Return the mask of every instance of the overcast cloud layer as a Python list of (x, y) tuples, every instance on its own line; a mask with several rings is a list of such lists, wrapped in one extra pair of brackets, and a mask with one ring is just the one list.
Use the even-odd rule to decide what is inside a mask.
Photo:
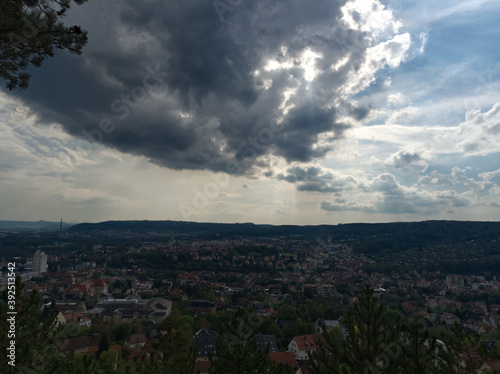
[[(379, 12), (387, 14), (375, 31), (362, 29), (349, 17), (350, 23), (341, 20), (347, 10), (342, 11), (343, 1), (244, 1), (236, 8), (219, 5), (204, 0), (179, 2), (151, 1), (145, 3), (127, 1), (118, 8), (110, 7), (103, 16), (112, 21), (101, 34), (93, 33), (90, 25), (89, 43), (83, 59), (62, 55), (53, 62), (22, 97), (39, 116), (42, 122), (55, 121), (61, 124), (70, 134), (107, 145), (124, 152), (147, 157), (154, 163), (173, 169), (205, 169), (225, 172), (232, 161), (241, 159), (241, 173), (253, 173), (258, 156), (271, 153), (288, 161), (309, 161), (325, 156), (351, 125), (344, 115), (339, 113), (342, 106), (348, 106), (348, 116), (359, 120), (367, 114), (368, 109), (352, 107), (348, 96), (369, 84), (375, 71), (386, 63), (398, 65), (409, 40), (409, 35), (395, 35), (396, 24), (381, 6)], [(388, 59), (381, 55), (388, 51), (392, 55)], [(249, 137), (260, 144), (251, 146)], [(278, 125), (285, 117), (286, 127)], [(378, 50), (370, 54), (370, 47)], [(98, 8), (97, 4), (86, 11)]]
[(65, 21), (80, 24), (89, 31), (89, 42), (82, 57), (61, 52), (34, 71), (28, 91), (0, 94), (0, 171), (0, 219), (58, 219), (61, 215), (73, 221), (95, 221), (107, 219), (183, 219), (213, 221), (249, 221), (279, 223), (326, 223), (412, 219), (498, 219), (500, 106), (498, 66), (499, 7), (495, 1), (423, 1), (411, 6), (376, 0), (265, 1), (261, 0), (207, 1), (93, 1), (73, 9)]

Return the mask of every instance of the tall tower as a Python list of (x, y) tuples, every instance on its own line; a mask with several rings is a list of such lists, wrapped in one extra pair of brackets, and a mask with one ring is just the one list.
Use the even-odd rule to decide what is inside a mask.
[(42, 272), (47, 272), (48, 267), (47, 264), (47, 255), (43, 252), (39, 252), (41, 251), (37, 250), (33, 258), (33, 271), (38, 273), (39, 274), (44, 273)]
[(63, 219), (61, 219), (60, 226), (60, 230), (64, 229), (63, 228)]

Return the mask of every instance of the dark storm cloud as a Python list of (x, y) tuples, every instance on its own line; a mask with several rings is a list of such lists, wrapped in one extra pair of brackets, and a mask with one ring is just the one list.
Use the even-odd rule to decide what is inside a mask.
[[(152, 0), (140, 2), (130, 0), (115, 3), (102, 15), (103, 19), (93, 19), (102, 7), (90, 3), (81, 7), (80, 25), (89, 30), (89, 43), (84, 50), (84, 56), (71, 56), (61, 53), (34, 72), (29, 90), (19, 94), (43, 123), (61, 123), (68, 133), (82, 138), (81, 150), (90, 150), (98, 143), (132, 154), (146, 157), (156, 164), (174, 169), (206, 169), (225, 172), (229, 161), (236, 159), (247, 159), (247, 163), (241, 163), (241, 172), (250, 174), (267, 166), (258, 156), (272, 153), (289, 161), (309, 161), (327, 154), (348, 128), (331, 104), (336, 97), (336, 90), (346, 82), (348, 69), (331, 70), (330, 66), (345, 56), (349, 56), (348, 66), (359, 66), (365, 54), (363, 33), (347, 29), (339, 19), (344, 1), (245, 1), (225, 15), (222, 23), (211, 1), (166, 1)], [(294, 106), (287, 115), (287, 125), (272, 134), (272, 139), (253, 146), (256, 152), (243, 152), (243, 145), (276, 122), (285, 90), (296, 88), (296, 94), (290, 101)], [(306, 91), (300, 59), (307, 47), (322, 57), (316, 59), (316, 67), (320, 73)], [(270, 59), (292, 63), (290, 68), (266, 73), (264, 68)], [(367, 109), (354, 107), (347, 103), (348, 114), (358, 120), (366, 116)], [(323, 189), (308, 182), (299, 187), (309, 190)], [(327, 142), (318, 144), (319, 136), (328, 134)]]
[(294, 166), (287, 169), (286, 175), (282, 173), (277, 175), (277, 179), (286, 181), (295, 184), (298, 191), (304, 191), (328, 193), (339, 193), (348, 188), (351, 188), (356, 185), (356, 181), (351, 177), (341, 177), (332, 173), (331, 171), (317, 166), (304, 167), (298, 166)]
[(350, 103), (345, 103), (345, 104), (350, 115), (355, 119), (359, 121), (363, 120), (369, 113), (370, 109), (371, 108), (357, 106), (353, 105)]
[(335, 114), (332, 110), (326, 111), (311, 103), (312, 104), (292, 110), (290, 117), (290, 121), (285, 130), (282, 134), (277, 135), (275, 142), (276, 154), (282, 156), (289, 161), (294, 161), (307, 162), (319, 157), (323, 157), (330, 149), (327, 147), (314, 147), (318, 140), (318, 136), (323, 133), (333, 129), (337, 129), (339, 135), (334, 137), (340, 137), (347, 127), (339, 123), (335, 123)]

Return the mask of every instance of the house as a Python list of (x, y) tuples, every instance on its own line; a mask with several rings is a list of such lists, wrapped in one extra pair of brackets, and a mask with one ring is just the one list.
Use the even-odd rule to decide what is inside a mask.
[(460, 322), (460, 318), (450, 313), (444, 312), (443, 314), (442, 312), (441, 318), (440, 316), (441, 321), (447, 325), (452, 325), (456, 322)]
[(308, 360), (308, 352), (314, 352), (316, 349), (321, 336), (320, 334), (311, 334), (307, 335), (297, 336), (292, 339), (288, 346), (288, 351), (295, 353), (296, 360)]
[(68, 297), (81, 300), (86, 299), (90, 294), (89, 286), (86, 284), (71, 284), (65, 291), (64, 289), (64, 294)]
[(219, 297), (214, 300), (214, 301), (217, 307), (223, 307), (225, 304), (225, 302), (223, 298)]
[(147, 342), (148, 340), (145, 334), (141, 333), (142, 334), (134, 334), (127, 338), (125, 342), (125, 344), (133, 348), (143, 347)]
[(316, 291), (318, 295), (323, 295), (329, 297), (335, 295), (337, 291), (335, 286), (326, 284), (321, 284), (317, 286)]
[(211, 362), (207, 360), (208, 361), (196, 361), (195, 364), (194, 369), (194, 373), (205, 374), (209, 374), (209, 370), (211, 366)]
[(260, 347), (263, 351), (269, 346), (268, 354), (269, 353), (277, 352), (279, 351), (277, 346), (276, 339), (274, 335), (270, 335), (259, 334), (255, 335), (256, 340)]
[(152, 311), (163, 311), (166, 315), (167, 316), (171, 314), (172, 306), (172, 301), (161, 298), (153, 298), (147, 305), (147, 310)]
[(322, 318), (318, 318), (315, 323), (315, 328), (317, 333), (322, 334), (324, 331), (324, 329), (328, 330), (335, 327), (338, 327), (342, 329), (344, 336), (347, 334), (347, 330), (345, 326), (341, 325), (339, 321), (337, 320), (326, 320)]
[(75, 301), (67, 301), (63, 302), (54, 302), (53, 309), (59, 311), (63, 313), (71, 311), (75, 311), (80, 307), (80, 303)]
[(60, 348), (62, 352), (74, 351), (74, 353), (87, 353), (92, 354), (95, 352), (97, 352), (102, 335), (98, 334), (95, 334), (91, 336), (86, 336), (71, 338), (65, 340)]
[(121, 309), (129, 311), (143, 309), (146, 302), (146, 300), (129, 297), (124, 299), (118, 299), (112, 298), (101, 300), (98, 302), (96, 307), (104, 308), (105, 310), (114, 311), (118, 309)]
[(500, 305), (494, 304), (493, 304), (489, 306), (490, 310), (492, 313), (495, 312), (497, 313), (500, 312)]
[(461, 358), (464, 364), (469, 361), (473, 362), (479, 366), (477, 373), (481, 374), (491, 372), (490, 369), (496, 369), (496, 370), (500, 369), (500, 361), (493, 361), (489, 359), (484, 359), (477, 351), (470, 347), (466, 347), (464, 351), (460, 355)]
[(473, 319), (468, 319), (464, 322), (464, 326), (468, 328), (477, 333), (482, 324), (481, 322)]
[(64, 317), (66, 322), (73, 321), (79, 325), (82, 326), (91, 327), (91, 320), (87, 317), (75, 311), (71, 312), (64, 313)]
[(216, 303), (205, 300), (194, 300), (196, 301), (191, 301), (189, 304), (188, 309), (195, 313), (212, 314), (216, 312)]
[(188, 286), (193, 287), (197, 285), (199, 280), (197, 276), (195, 274), (189, 273), (185, 275), (181, 274), (177, 276), (177, 282), (182, 286)]
[(139, 310), (137, 310), (116, 309), (113, 313), (113, 317), (115, 321), (122, 322), (127, 322), (144, 321), (148, 319), (150, 312), (138, 309)]
[(148, 315), (148, 317), (149, 321), (154, 323), (155, 324), (159, 323), (165, 319), (170, 313), (169, 311), (165, 310), (156, 310), (152, 312)]
[(166, 318), (171, 313), (172, 307), (172, 301), (161, 298), (145, 299), (140, 299), (136, 297), (128, 297), (124, 299), (116, 299), (112, 298), (100, 300), (95, 307), (87, 313), (91, 316), (102, 316), (104, 320), (106, 315), (119, 321), (128, 322), (132, 322), (138, 319), (145, 319), (156, 324)]
[(147, 352), (139, 351), (133, 351), (125, 361), (125, 362), (134, 361), (138, 363), (142, 362), (142, 360), (148, 357), (148, 356)]
[(277, 364), (281, 363), (286, 365), (293, 369), (297, 367), (297, 363), (294, 352), (274, 352), (269, 354), (272, 362)]
[(496, 315), (496, 316), (489, 314), (487, 314), (482, 318), (482, 322), (486, 325), (491, 326), (489, 327), (495, 328), (499, 325), (500, 321), (500, 316)]
[(207, 330), (203, 328), (196, 332), (193, 339), (194, 345), (196, 349), (197, 355), (197, 361), (202, 360), (208, 360), (209, 355), (216, 355), (216, 343), (218, 339), (218, 332)]
[(477, 333), (481, 335), (486, 334), (490, 334), (494, 332), (495, 330), (494, 328), (490, 326), (483, 323), (482, 323), (480, 327), (478, 328)]
[(92, 295), (98, 295), (96, 296), (103, 295), (107, 295), (108, 293), (108, 287), (107, 283), (102, 280), (98, 279), (91, 282), (89, 286), (91, 294)]
[(56, 316), (54, 324), (55, 329), (56, 328), (66, 323), (66, 319), (63, 314), (63, 313), (59, 311)]

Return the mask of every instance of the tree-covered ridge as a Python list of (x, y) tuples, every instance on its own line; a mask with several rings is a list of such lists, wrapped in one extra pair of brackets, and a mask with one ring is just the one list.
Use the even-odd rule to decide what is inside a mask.
[(388, 273), (397, 268), (409, 268), (419, 271), (439, 271), (448, 273), (474, 274), (495, 271), (500, 265), (500, 222), (432, 221), (373, 224), (355, 224), (307, 226), (283, 226), (240, 224), (223, 224), (165, 221), (111, 221), (94, 224), (82, 224), (73, 226), (68, 232), (78, 235), (85, 235), (96, 238), (108, 235), (153, 235), (177, 237), (183, 235), (209, 240), (230, 240), (241, 237), (257, 240), (264, 238), (283, 238), (301, 240), (305, 245), (326, 248), (332, 243), (342, 243), (351, 247), (354, 254), (367, 256), (378, 263), (365, 270)]
[(443, 242), (457, 242), (484, 239), (491, 240), (500, 238), (500, 222), (452, 221), (397, 222), (391, 223), (376, 223), (372, 224), (362, 223), (331, 225), (300, 226), (294, 225), (261, 225), (249, 223), (233, 223), (229, 224), (217, 223), (205, 223), (174, 221), (145, 221), (109, 221), (98, 223), (83, 223), (72, 226), (68, 231), (75, 232), (120, 231), (124, 232), (178, 234), (219, 234), (223, 236), (237, 235), (252, 237), (273, 237), (295, 235), (304, 237), (317, 236), (327, 236), (334, 240), (359, 240), (361, 250), (364, 243), (369, 244), (372, 248), (378, 244), (385, 249), (390, 249), (397, 246), (407, 248), (411, 246)]

